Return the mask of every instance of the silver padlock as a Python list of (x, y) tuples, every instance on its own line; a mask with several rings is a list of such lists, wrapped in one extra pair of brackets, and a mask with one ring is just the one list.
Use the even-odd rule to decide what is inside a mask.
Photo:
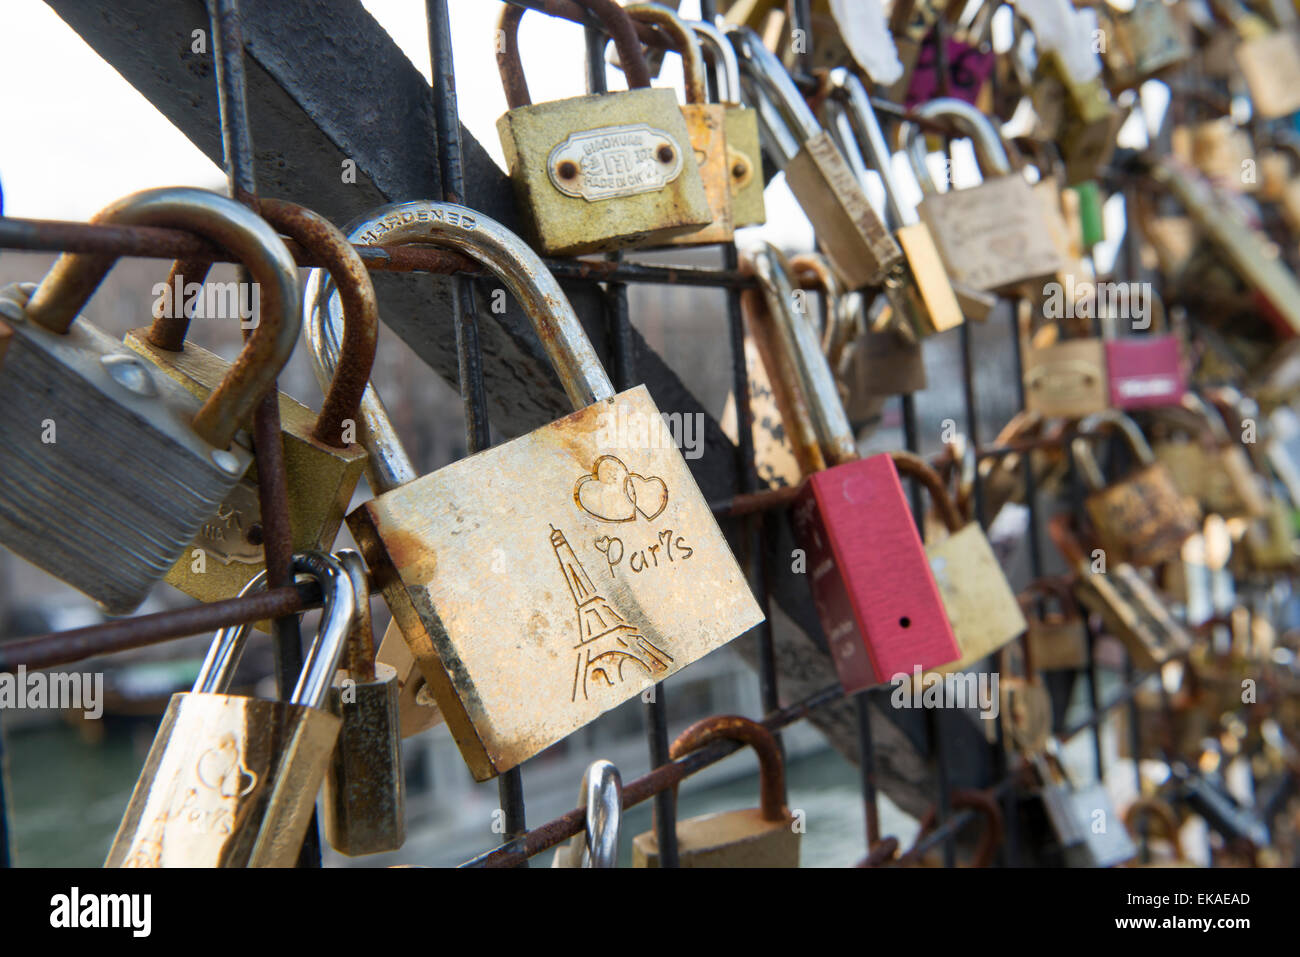
[(0, 543), (94, 599), (111, 615), (130, 614), (180, 557), (249, 467), (251, 454), (232, 440), (293, 352), (301, 317), (296, 263), (275, 231), (253, 212), (225, 196), (189, 187), (138, 192), (109, 206), (94, 218), (100, 224), (169, 226), (199, 233), (231, 251), (247, 265), (259, 290), (260, 318), (238, 361), (204, 402), (78, 315), (116, 260), (111, 255), (62, 254), (38, 287), (11, 285), (0, 291), (0, 316), (13, 330), (13, 340), (0, 379), (0, 474)]
[(584, 774), (580, 790), (578, 808), (585, 808), (585, 825), (583, 831), (573, 837), (568, 843), (557, 848), (551, 867), (586, 868), (612, 868), (617, 866), (622, 812), (622, 782), (617, 768), (608, 760), (597, 760), (590, 765)]

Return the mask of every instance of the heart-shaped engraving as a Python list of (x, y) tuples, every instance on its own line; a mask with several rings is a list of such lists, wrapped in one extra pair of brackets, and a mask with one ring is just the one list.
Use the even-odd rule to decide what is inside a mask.
[(653, 476), (648, 478), (631, 472), (626, 480), (627, 494), (634, 504), (635, 510), (639, 512), (648, 520), (654, 520), (666, 507), (668, 499), (668, 491), (664, 480)]
[(579, 478), (574, 489), (574, 500), (580, 509), (601, 520), (611, 522), (626, 522), (635, 520), (636, 510), (628, 488), (629, 471), (622, 461), (613, 456), (601, 456), (596, 462), (592, 473)]

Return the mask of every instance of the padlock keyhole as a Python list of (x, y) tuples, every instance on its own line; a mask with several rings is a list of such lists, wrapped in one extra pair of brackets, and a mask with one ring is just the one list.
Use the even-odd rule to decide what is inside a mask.
[(909, 628), (911, 624), (910, 617), (904, 616), (899, 619), (899, 623), (900, 627), (905, 628)]

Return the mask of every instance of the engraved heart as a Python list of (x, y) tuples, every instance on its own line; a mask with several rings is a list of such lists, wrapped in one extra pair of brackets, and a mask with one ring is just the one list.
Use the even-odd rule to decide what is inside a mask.
[(601, 456), (596, 462), (592, 473), (579, 478), (574, 488), (574, 500), (580, 509), (601, 520), (611, 522), (626, 522), (635, 520), (636, 511), (627, 486), (629, 471), (619, 459), (613, 456)]
[(666, 507), (668, 499), (668, 492), (665, 481), (657, 477), (644, 477), (635, 473), (630, 473), (626, 481), (629, 496), (638, 511), (648, 520), (654, 520)]

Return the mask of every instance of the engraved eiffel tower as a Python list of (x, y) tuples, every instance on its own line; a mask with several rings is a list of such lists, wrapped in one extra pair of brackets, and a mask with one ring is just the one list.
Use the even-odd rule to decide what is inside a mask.
[(641, 669), (648, 675), (665, 672), (673, 659), (619, 615), (608, 601), (597, 593), (595, 587), (561, 531), (551, 526), (550, 540), (577, 608), (579, 633), (572, 700), (576, 701), (580, 690), (585, 701), (594, 690), (624, 681), (624, 666), (632, 665)]

